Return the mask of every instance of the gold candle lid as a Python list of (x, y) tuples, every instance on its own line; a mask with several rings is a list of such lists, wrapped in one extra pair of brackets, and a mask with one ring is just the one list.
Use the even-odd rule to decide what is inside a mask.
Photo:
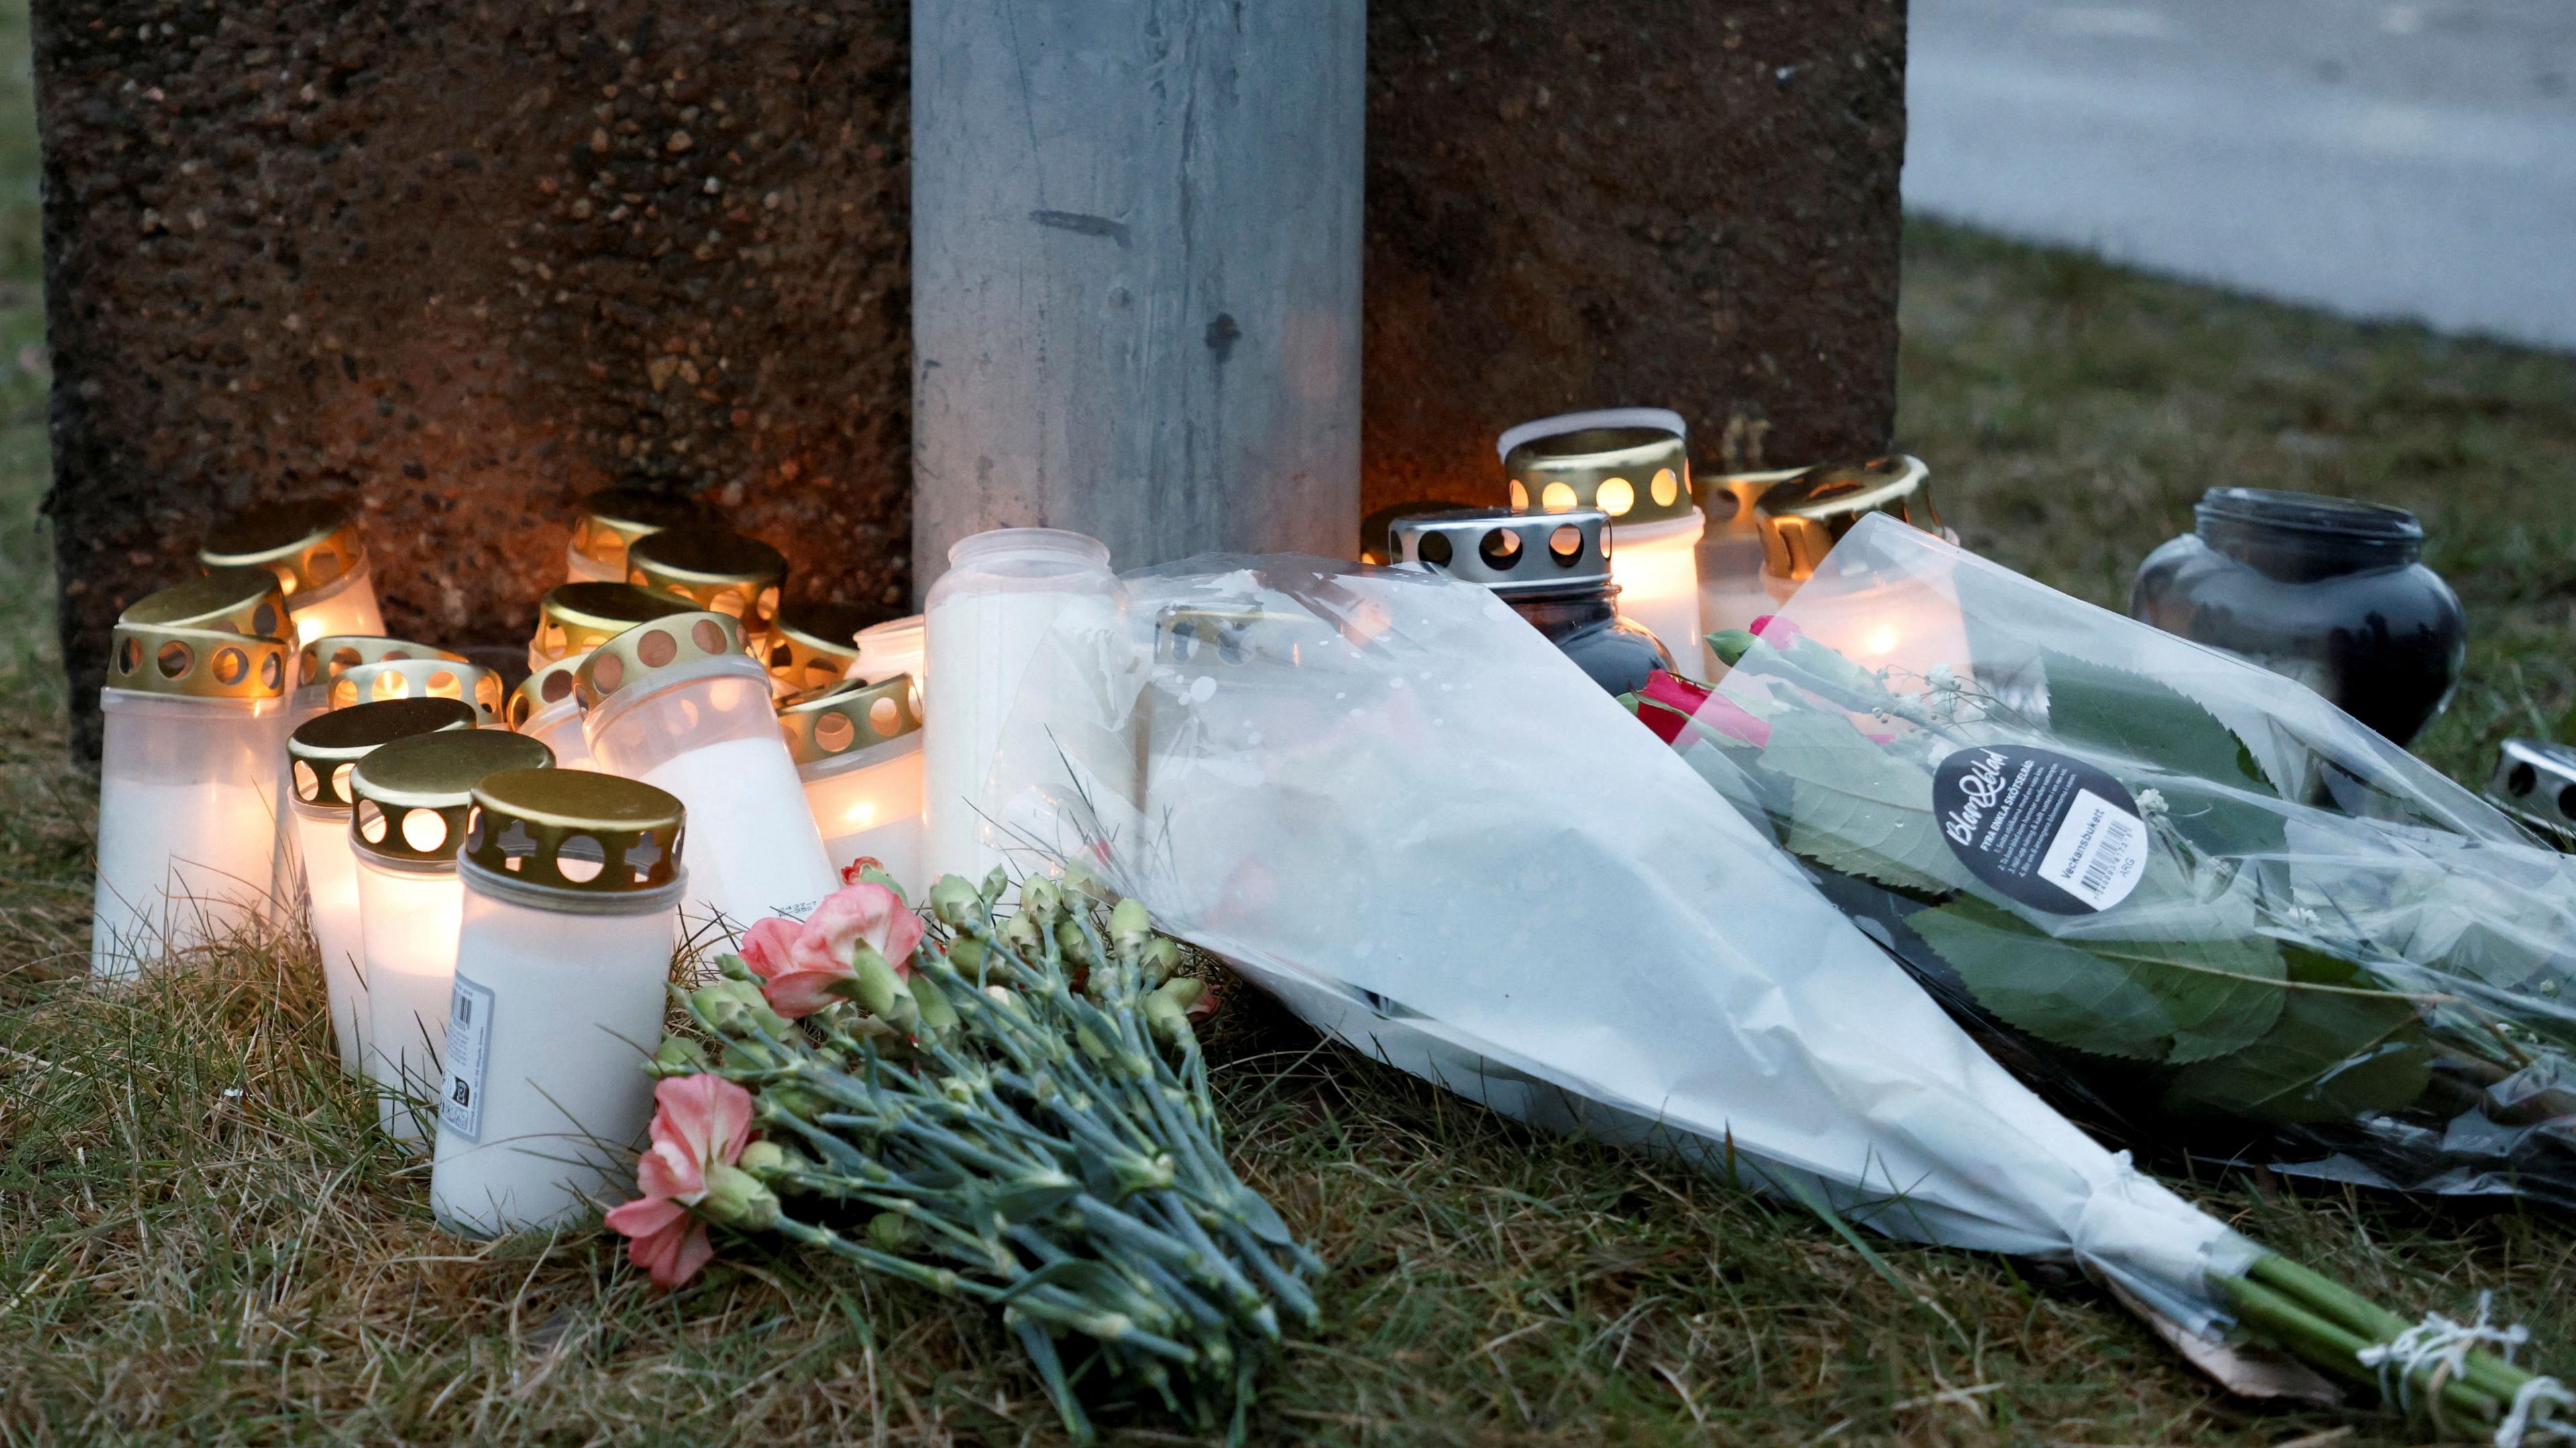
[(582, 660), (575, 676), (576, 692), (588, 709), (622, 689), (632, 688), (665, 670), (742, 652), (742, 626), (730, 613), (690, 611), (642, 624), (600, 644)]
[(742, 621), (748, 634), (760, 634), (777, 615), (780, 592), (788, 566), (779, 551), (756, 539), (714, 528), (668, 528), (636, 540), (627, 553), (627, 577), (630, 584), (688, 600), (696, 608), (729, 614)]
[(437, 865), (454, 861), (463, 842), (474, 788), (490, 775), (505, 770), (551, 768), (553, 752), (536, 739), (504, 731), (478, 729), (417, 735), (385, 743), (363, 757), (347, 779), (353, 807), (350, 842), (359, 852), (392, 864)]
[(558, 660), (531, 674), (511, 691), (506, 707), (506, 721), (511, 729), (523, 729), (536, 714), (554, 705), (575, 697), (576, 677), (583, 660), (577, 657)]
[(820, 690), (840, 681), (861, 654), (855, 636), (871, 619), (875, 611), (851, 604), (798, 601), (781, 605), (769, 636), (766, 661), (772, 676), (791, 692)]
[(861, 751), (922, 729), (919, 693), (907, 673), (872, 684), (846, 680), (782, 701), (778, 707), (779, 721), (793, 760), (800, 767)]
[(1890, 456), (1852, 465), (1819, 467), (1767, 488), (1755, 512), (1765, 551), (1764, 573), (1794, 583), (1808, 579), (1831, 548), (1863, 517), (1882, 512), (1935, 535), (1948, 536), (1933, 505), (1926, 464), (1910, 456)]
[(475, 709), (458, 699), (416, 698), (367, 703), (318, 715), (296, 728), (287, 741), (292, 791), (297, 800), (316, 807), (346, 809), (352, 805), (347, 780), (356, 763), (380, 746), (417, 735), (471, 729), (476, 725)]
[(635, 540), (668, 527), (707, 525), (711, 520), (708, 512), (694, 497), (645, 488), (615, 487), (592, 493), (582, 500), (576, 517), (572, 541), (572, 550), (608, 568), (624, 568), (629, 547)]
[(381, 635), (336, 635), (319, 637), (301, 646), (296, 674), (298, 688), (330, 683), (343, 671), (363, 664), (410, 659), (433, 659), (464, 663), (463, 655), (418, 642)]
[(1560, 514), (1523, 514), (1484, 509), (1460, 509), (1442, 513), (1409, 516), (1393, 521), (1390, 543), (1398, 563), (1417, 563), (1432, 571), (1486, 586), (1507, 599), (1610, 587), (1613, 530), (1600, 510), (1577, 510)]
[(1527, 436), (1510, 447), (1503, 460), (1513, 512), (1555, 513), (1598, 508), (1616, 525), (1648, 523), (1688, 517), (1694, 512), (1687, 445), (1679, 431), (1644, 425), (1598, 425)]
[(329, 499), (305, 499), (266, 505), (225, 517), (210, 530), (198, 555), (206, 568), (257, 566), (272, 571), (290, 600), (325, 588), (345, 578), (365, 561), (365, 552), (345, 505)]
[(275, 575), (262, 568), (228, 567), (141, 598), (122, 612), (113, 630), (107, 683), (110, 687), (199, 698), (250, 700), (284, 695), (290, 647), (278, 634), (288, 626), (286, 602)]
[(462, 853), (467, 866), (517, 884), (595, 894), (641, 893), (662, 888), (678, 879), (686, 813), (680, 799), (641, 782), (586, 769), (514, 769), (489, 775), (472, 788), (473, 813)]
[(695, 610), (692, 603), (623, 583), (577, 582), (554, 586), (541, 599), (539, 623), (532, 650), (535, 655), (550, 661), (580, 654), (640, 623)]
[(1813, 469), (1807, 467), (1713, 475), (1695, 474), (1694, 486), (1704, 514), (1714, 523), (1729, 523), (1736, 531), (1753, 532), (1757, 530), (1754, 513), (1761, 500), (1773, 486), (1802, 476)]
[(335, 710), (366, 703), (411, 698), (435, 698), (461, 700), (475, 711), (479, 724), (490, 727), (502, 722), (505, 699), (499, 673), (483, 666), (447, 658), (389, 659), (346, 668), (331, 679), (327, 706)]

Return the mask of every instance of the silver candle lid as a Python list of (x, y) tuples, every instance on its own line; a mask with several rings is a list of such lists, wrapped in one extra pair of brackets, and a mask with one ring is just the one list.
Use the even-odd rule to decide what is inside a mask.
[(1397, 563), (1417, 563), (1435, 572), (1484, 585), (1505, 597), (1600, 589), (1611, 584), (1609, 516), (1594, 508), (1547, 514), (1516, 514), (1501, 510), (1463, 509), (1397, 519), (1389, 526)]
[(2576, 748), (2529, 738), (2510, 738), (2501, 745), (2497, 762), (2486, 793), (2489, 800), (2563, 850), (2576, 846)]

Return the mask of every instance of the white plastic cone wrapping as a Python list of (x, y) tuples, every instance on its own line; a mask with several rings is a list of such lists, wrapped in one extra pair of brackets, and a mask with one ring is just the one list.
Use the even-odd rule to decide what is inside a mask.
[[(2016, 1082), (1684, 763), (1510, 610), (1474, 584), (1311, 559), (1202, 559), (1134, 576), (1123, 614), (1068, 616), (1038, 653), (1004, 737), (1002, 774), (1036, 782), (997, 802), (1017, 869), (1071, 860), (1148, 903), (1161, 925), (1219, 955), (1324, 1031), (1506, 1114), (1624, 1144), (1671, 1150), (1897, 1237), (2078, 1262), (2195, 1331), (2226, 1319), (2207, 1275), (2240, 1271), (2258, 1249), (2102, 1148)], [(1174, 647), (1175, 628), (1191, 642), (1231, 629), (1222, 648)]]

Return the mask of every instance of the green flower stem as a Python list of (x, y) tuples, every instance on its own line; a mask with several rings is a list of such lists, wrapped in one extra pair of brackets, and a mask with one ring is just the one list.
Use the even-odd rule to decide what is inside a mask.
[(1073, 1395), (1052, 1340), (1039, 1325), (1018, 1314), (1015, 1309), (1005, 1309), (1005, 1318), (1035, 1365), (1069, 1436), (1078, 1442), (1087, 1444), (1095, 1440), (1095, 1430)]
[[(2345, 1329), (2377, 1343), (2390, 1341), (2410, 1326), (2404, 1319), (2326, 1276), (2278, 1254), (2259, 1259), (2246, 1272), (2249, 1279), (2277, 1291)], [(2534, 1375), (2482, 1349), (2472, 1349), (2462, 1361), (2461, 1381), (2507, 1405)]]

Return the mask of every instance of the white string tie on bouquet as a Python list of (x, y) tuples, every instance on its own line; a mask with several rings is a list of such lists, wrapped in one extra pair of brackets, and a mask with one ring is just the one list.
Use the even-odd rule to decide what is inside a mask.
[[(2463, 1373), (2468, 1353), (2481, 1346), (2491, 1347), (2508, 1364), (2531, 1337), (2528, 1328), (2519, 1323), (2498, 1327), (2491, 1323), (2492, 1292), (2481, 1292), (2475, 1322), (2463, 1324), (2434, 1312), (2385, 1343), (2366, 1346), (2355, 1354), (2362, 1366), (2376, 1368), (2382, 1392), (2410, 1412), (2413, 1407), (2413, 1385), (2419, 1376), (2432, 1383)], [(2564, 1437), (2552, 1416), (2543, 1416), (2548, 1409), (2576, 1407), (2576, 1396), (2550, 1376), (2534, 1376), (2519, 1390), (2492, 1438), (2495, 1448), (2521, 1448), (2534, 1426), (2548, 1430), (2552, 1437)], [(2439, 1427), (2440, 1412), (2437, 1397), (2430, 1408)]]

